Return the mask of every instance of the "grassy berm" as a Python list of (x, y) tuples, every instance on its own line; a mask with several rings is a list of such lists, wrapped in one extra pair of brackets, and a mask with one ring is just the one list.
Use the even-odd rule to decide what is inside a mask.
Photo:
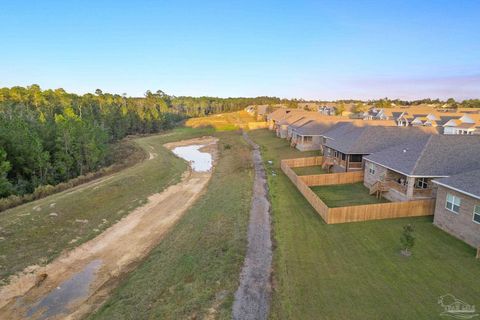
[(143, 263), (125, 279), (99, 311), (89, 319), (204, 319), (210, 317), (217, 319), (230, 319), (233, 295), (238, 285), (238, 280), (246, 249), (247, 228), (253, 180), (253, 173), (250, 149), (238, 132), (224, 132), (215, 134), (219, 139), (219, 158), (206, 192), (185, 215)]
[(149, 195), (160, 192), (168, 186), (180, 181), (181, 175), (187, 168), (187, 163), (176, 157), (161, 145), (167, 142), (180, 140), (210, 134), (215, 130), (211, 128), (178, 128), (166, 134), (140, 138), (133, 140), (147, 153), (146, 160), (125, 170), (45, 198), (0, 213), (0, 285), (8, 280), (8, 276), (18, 272), (31, 265), (42, 265), (51, 261), (61, 253), (89, 240), (132, 211), (146, 202)]

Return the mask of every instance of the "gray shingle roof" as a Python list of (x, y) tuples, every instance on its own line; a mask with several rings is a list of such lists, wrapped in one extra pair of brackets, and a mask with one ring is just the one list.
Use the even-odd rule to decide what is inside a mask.
[(339, 123), (336, 121), (325, 121), (315, 120), (311, 120), (301, 126), (297, 127), (292, 130), (300, 135), (321, 135), (326, 131), (333, 127), (336, 123)]
[(306, 117), (306, 116), (305, 112), (291, 112), (282, 119), (276, 124), (281, 125), (289, 125), (297, 121)]
[(396, 127), (374, 126), (366, 124), (357, 123), (345, 124), (347, 125), (336, 126), (324, 134), (327, 139), (326, 146), (346, 154), (370, 154), (405, 142), (422, 138), (429, 134), (433, 134), (438, 133), (436, 129), (423, 127)]
[(450, 135), (431, 135), (433, 136), (424, 137), (409, 141), (366, 156), (365, 159), (379, 164), (401, 173), (412, 176), (442, 177), (473, 170), (480, 169), (480, 136)]
[(275, 121), (278, 121), (284, 118), (284, 117), (292, 112), (297, 112), (300, 110), (296, 109), (280, 108), (279, 108), (267, 115), (267, 119)]
[(441, 178), (433, 180), (435, 183), (458, 190), (458, 191), (469, 194), (469, 195), (480, 199), (480, 170), (475, 170), (444, 178)]

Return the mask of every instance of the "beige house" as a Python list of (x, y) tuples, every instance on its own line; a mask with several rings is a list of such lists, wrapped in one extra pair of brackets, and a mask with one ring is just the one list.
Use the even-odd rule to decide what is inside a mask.
[(296, 148), (301, 151), (323, 150), (323, 145), (324, 141), (323, 134), (339, 122), (338, 120), (331, 120), (323, 118), (323, 119), (312, 120), (308, 121), (300, 126), (292, 128), (292, 133), (291, 146)]
[(292, 112), (297, 112), (302, 110), (294, 109), (292, 109), (281, 107), (266, 115), (266, 119), (267, 117), (268, 128), (271, 130), (275, 130), (278, 124), (278, 122), (282, 120)]
[(288, 130), (288, 128), (291, 124), (303, 119), (306, 119), (308, 112), (302, 111), (298, 112), (292, 112), (290, 113), (281, 120), (277, 122), (276, 123), (275, 127), (276, 135), (281, 138), (287, 138)]

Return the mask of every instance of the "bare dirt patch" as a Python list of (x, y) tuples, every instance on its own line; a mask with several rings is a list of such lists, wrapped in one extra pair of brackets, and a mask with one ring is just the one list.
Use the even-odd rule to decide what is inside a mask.
[[(196, 172), (189, 170), (184, 174), (181, 182), (168, 188), (162, 192), (149, 197), (147, 203), (127, 216), (95, 238), (64, 254), (45, 267), (32, 266), (22, 274), (12, 279), (9, 285), (2, 288), (0, 292), (0, 319), (78, 319), (96, 309), (103, 303), (110, 292), (118, 283), (122, 276), (134, 268), (158, 243), (166, 233), (196, 200), (201, 195), (211, 176), (211, 172)], [(164, 146), (170, 149), (191, 144), (205, 144), (204, 152), (210, 152), (216, 158), (216, 139), (211, 137), (170, 143)], [(90, 277), (86, 286), (82, 283), (86, 292), (77, 297), (75, 287), (77, 278), (88, 270), (95, 263), (94, 273), (87, 273)], [(60, 307), (56, 301), (57, 290), (71, 290), (63, 294)], [(70, 291), (74, 293), (69, 300), (67, 295)]]
[(235, 296), (233, 307), (233, 319), (238, 320), (260, 320), (267, 319), (269, 310), (271, 291), (270, 277), (271, 273), (272, 249), (270, 215), (270, 203), (268, 199), (268, 190), (266, 178), (266, 174), (259, 148), (244, 131), (244, 138), (253, 148), (253, 160), (255, 172), (255, 176), (252, 202), (251, 207), (248, 234), (248, 244), (246, 256), (240, 277), (240, 284)]

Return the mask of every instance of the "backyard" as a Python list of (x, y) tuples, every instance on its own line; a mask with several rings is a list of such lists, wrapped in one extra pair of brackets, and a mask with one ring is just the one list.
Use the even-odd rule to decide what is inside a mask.
[(295, 167), (291, 169), (299, 176), (306, 175), (311, 175), (324, 174), (328, 172), (322, 168), (321, 166), (317, 165), (315, 166)]
[(388, 200), (381, 198), (379, 199), (374, 196), (369, 194), (369, 190), (364, 186), (362, 182), (356, 183), (324, 186), (316, 186), (311, 188), (327, 206), (331, 208), (340, 207), (372, 204), (389, 202)]
[[(268, 181), (272, 206), (272, 217), (276, 247), (274, 253), (274, 287), (270, 319), (366, 319), (437, 319), (444, 310), (438, 303), (438, 298), (448, 293), (470, 304), (480, 305), (480, 278), (473, 276), (480, 272), (480, 264), (475, 258), (475, 250), (432, 225), (432, 217), (406, 218), (330, 225), (326, 225), (286, 176), (280, 171), (280, 159), (311, 156), (288, 147), (287, 141), (274, 137), (273, 133), (266, 130), (249, 132), (250, 137), (262, 147), (263, 157), (269, 173)], [(404, 258), (400, 253), (401, 248), (399, 239), (404, 225), (410, 223), (415, 226), (416, 243), (411, 258)], [(268, 159), (276, 159), (271, 165)]]

